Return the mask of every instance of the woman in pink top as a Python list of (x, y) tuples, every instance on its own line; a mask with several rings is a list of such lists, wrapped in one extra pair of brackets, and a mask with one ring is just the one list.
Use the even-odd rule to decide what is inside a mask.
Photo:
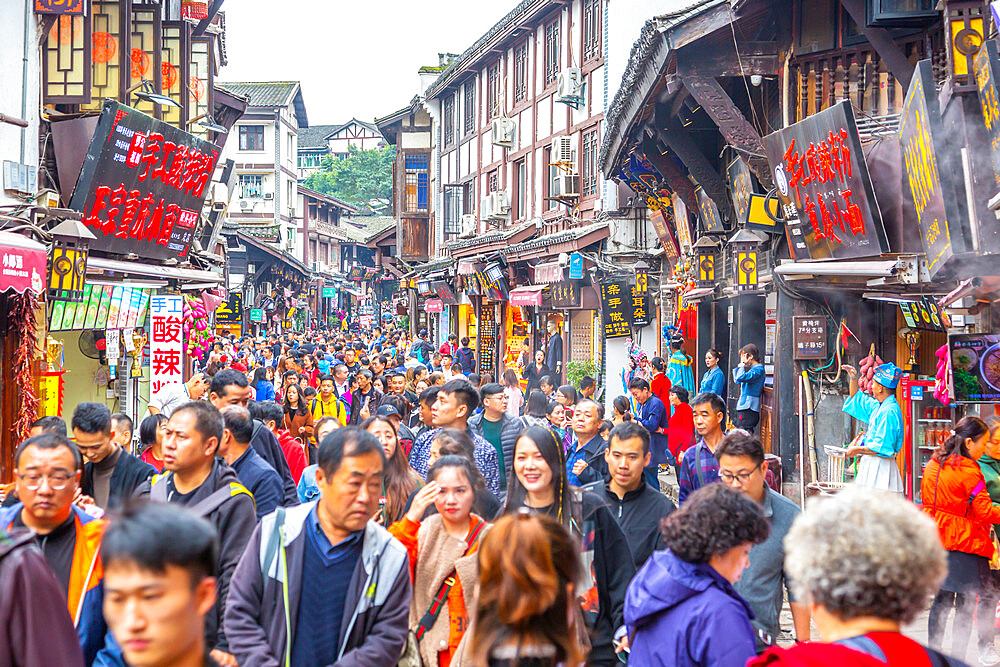
[(525, 400), (515, 369), (509, 368), (504, 371), (503, 377), (504, 393), (507, 398), (507, 412), (514, 417), (519, 417)]

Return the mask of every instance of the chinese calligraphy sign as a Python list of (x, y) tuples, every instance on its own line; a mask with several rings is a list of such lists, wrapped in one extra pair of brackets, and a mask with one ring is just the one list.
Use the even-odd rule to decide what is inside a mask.
[(69, 207), (83, 212), (83, 223), (104, 240), (98, 247), (109, 252), (123, 254), (134, 253), (142, 257), (158, 259), (186, 257), (198, 223), (203, 202), (212, 179), (220, 150), (217, 146), (115, 101), (107, 100), (103, 108)]
[(769, 162), (774, 170), (775, 182), (783, 204), (793, 247), (805, 247), (812, 259), (874, 256), (889, 250), (880, 213), (863, 153), (852, 109), (848, 101), (843, 101), (788, 127), (768, 135), (764, 141)]
[(150, 344), (150, 389), (154, 394), (167, 384), (183, 382), (183, 339), (182, 335), (183, 297), (179, 295), (152, 296), (150, 308), (150, 325), (151, 329)]
[(822, 359), (826, 358), (826, 345), (827, 337), (826, 318), (822, 316), (794, 316), (793, 324), (794, 360)]
[(975, 75), (981, 103), (984, 122), (990, 141), (991, 157), (996, 183), (1000, 186), (1000, 100), (998, 100), (998, 86), (997, 81), (1000, 74), (1000, 57), (995, 40), (986, 41), (974, 60)]
[(631, 335), (632, 300), (630, 287), (625, 281), (601, 284), (601, 308), (604, 338), (626, 337)]

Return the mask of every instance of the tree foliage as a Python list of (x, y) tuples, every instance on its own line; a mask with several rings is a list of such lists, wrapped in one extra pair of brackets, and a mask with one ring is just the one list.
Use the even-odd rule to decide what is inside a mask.
[(305, 187), (336, 198), (359, 208), (370, 206), (377, 200), (392, 201), (392, 166), (395, 159), (395, 146), (389, 146), (381, 150), (377, 149), (365, 150), (351, 144), (347, 157), (337, 158), (328, 155), (323, 158), (321, 170), (309, 176), (303, 183)]

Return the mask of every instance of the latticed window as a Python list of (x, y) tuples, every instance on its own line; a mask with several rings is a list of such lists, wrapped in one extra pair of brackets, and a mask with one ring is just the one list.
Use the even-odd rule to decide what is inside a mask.
[(244, 199), (259, 199), (262, 197), (263, 183), (263, 176), (254, 174), (245, 174), (239, 176), (240, 186), (240, 197)]
[(584, 60), (589, 60), (601, 56), (601, 0), (584, 0), (583, 16), (584, 18), (584, 42), (583, 46), (584, 52)]
[(499, 190), (499, 174), (498, 170), (494, 170), (488, 173), (488, 189), (490, 193), (495, 192)]
[(500, 100), (500, 63), (498, 61), (488, 69), (487, 78), (487, 107), (490, 119), (498, 117), (501, 113)]
[(598, 176), (598, 131), (596, 129), (584, 133), (581, 141), (582, 145), (581, 154), (581, 179), (582, 195), (586, 196), (595, 194), (597, 190)]
[(528, 82), (528, 43), (525, 41), (516, 47), (514, 53), (514, 101), (519, 102), (523, 101), (527, 98)]
[(411, 154), (405, 156), (405, 179), (404, 210), (409, 211), (428, 211), (428, 203), (429, 156), (425, 154)]
[(560, 34), (559, 23), (558, 19), (545, 26), (545, 57), (544, 61), (545, 69), (545, 83), (549, 84), (555, 81), (558, 76), (560, 64)]
[(475, 80), (471, 80), (464, 84), (464, 132), (467, 134), (473, 131), (475, 127), (476, 107), (476, 101)]
[(456, 234), (461, 232), (462, 199), (464, 187), (451, 185), (444, 188), (444, 232), (447, 234)]
[(444, 99), (443, 110), (443, 117), (442, 121), (443, 129), (443, 141), (446, 146), (452, 144), (455, 138), (455, 96), (450, 94)]

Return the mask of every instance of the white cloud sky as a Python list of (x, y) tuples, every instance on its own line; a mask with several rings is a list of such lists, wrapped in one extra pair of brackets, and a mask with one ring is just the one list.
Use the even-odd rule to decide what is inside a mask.
[(343, 123), (353, 117), (370, 121), (404, 107), (418, 91), (417, 69), (424, 65), (437, 65), (439, 52), (461, 53), (516, 5), (516, 0), (506, 0), (496, 3), (474, 0), (260, 0), (230, 0), (222, 6), (226, 14), (228, 65), (219, 72), (221, 81), (300, 80), (310, 125)]

